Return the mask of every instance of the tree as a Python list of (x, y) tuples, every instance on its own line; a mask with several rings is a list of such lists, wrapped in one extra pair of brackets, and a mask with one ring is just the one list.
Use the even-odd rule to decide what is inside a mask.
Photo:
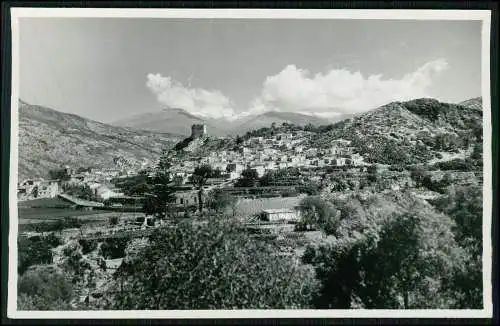
[(243, 170), (241, 174), (241, 176), (237, 181), (235, 185), (235, 187), (254, 187), (257, 183), (259, 179), (257, 171), (254, 169), (248, 168), (244, 170)]
[(483, 155), (483, 153), (482, 144), (478, 143), (476, 143), (473, 148), (473, 150), (471, 154), (471, 159), (475, 160), (482, 161)]
[(31, 193), (34, 198), (38, 198), (38, 192), (39, 194), (38, 188), (39, 187), (35, 185), (33, 188)]
[(91, 168), (87, 167), (79, 167), (76, 171), (76, 173), (80, 173), (89, 172), (91, 171)]
[(236, 198), (225, 192), (220, 189), (214, 189), (209, 193), (208, 200), (208, 207), (217, 213), (221, 213), (225, 211), (229, 207), (233, 208), (236, 201)]
[(317, 227), (321, 228), (327, 235), (334, 234), (338, 225), (339, 219), (339, 214), (332, 204), (318, 196), (310, 196), (305, 198), (300, 202), (299, 207), (302, 216), (301, 223), (306, 226)]
[(203, 188), (207, 182), (208, 178), (212, 177), (213, 173), (213, 168), (209, 165), (205, 164), (197, 167), (195, 169), (193, 173), (191, 178), (193, 183), (197, 189), (198, 193), (199, 212), (202, 213), (203, 209)]
[(187, 222), (181, 222), (169, 230), (159, 231), (151, 237), (150, 245), (144, 248), (139, 255), (140, 259), (134, 259), (122, 265), (115, 275), (115, 283), (123, 285), (123, 290), (115, 294), (111, 309), (279, 309), (308, 308), (317, 284), (307, 266), (300, 266), (288, 257), (278, 255), (278, 249), (274, 244), (256, 239), (247, 234), (237, 222), (226, 220), (211, 220), (205, 224), (195, 224)]
[(110, 224), (110, 225), (114, 226), (118, 225), (119, 221), (119, 217), (117, 216), (111, 216), (109, 220)]
[(148, 180), (149, 188), (151, 192), (147, 195), (143, 205), (143, 209), (146, 214), (156, 215), (162, 217), (166, 217), (168, 214), (168, 205), (175, 201), (175, 190), (171, 185), (172, 182), (170, 173), (171, 163), (164, 153), (161, 157), (157, 167), (155, 169), (153, 177)]
[(150, 186), (146, 183), (148, 182), (142, 182), (131, 187), (126, 193), (126, 195), (131, 196), (142, 196), (147, 192), (150, 190)]
[(456, 265), (461, 265), (463, 260), (463, 252), (454, 240), (452, 230), (453, 222), (447, 217), (437, 213), (422, 202), (408, 194), (395, 194), (374, 196), (360, 202), (362, 207), (345, 211), (353, 203), (357, 204), (353, 197), (345, 200), (348, 206), (342, 207), (342, 215), (351, 216), (342, 220), (333, 240), (326, 242), (313, 251), (309, 250), (305, 260), (312, 263), (316, 269), (316, 275), (323, 286), (314, 301), (317, 308), (329, 308), (346, 309), (356, 307), (371, 309), (398, 309), (451, 308), (455, 306), (456, 296), (447, 285)]
[(461, 266), (457, 267), (453, 274), (450, 286), (458, 299), (457, 308), (463, 308), (478, 309), (482, 307), (482, 290), (483, 286), (482, 273), (482, 238), (483, 234), (482, 226), (483, 222), (482, 217), (483, 208), (482, 201), (482, 190), (480, 186), (471, 185), (450, 190), (445, 197), (436, 203), (437, 208), (451, 217), (455, 222), (455, 226), (453, 230), (455, 239), (466, 252), (466, 258)]
[(64, 187), (64, 191), (72, 196), (80, 198), (86, 200), (96, 200), (96, 193), (86, 184), (82, 185), (67, 185)]
[(66, 169), (52, 169), (54, 170), (49, 170), (49, 177), (52, 179), (57, 179), (63, 181), (65, 181), (70, 180), (71, 176), (67, 171)]
[(62, 231), (64, 230), (65, 226), (64, 220), (62, 219), (57, 219), (54, 223), (54, 231), (58, 231), (60, 235), (61, 237), (62, 235)]
[(377, 181), (378, 177), (377, 170), (377, 166), (375, 165), (370, 165), (367, 169), (368, 174), (367, 177), (368, 181), (371, 183), (373, 183)]

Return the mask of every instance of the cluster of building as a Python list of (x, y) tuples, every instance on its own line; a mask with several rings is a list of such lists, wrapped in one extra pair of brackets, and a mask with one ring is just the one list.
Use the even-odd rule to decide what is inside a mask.
[(68, 180), (46, 180), (42, 178), (30, 179), (24, 180), (18, 184), (17, 196), (18, 200), (29, 200), (41, 198), (54, 198), (64, 192), (64, 187), (71, 187), (86, 186), (90, 188), (98, 199), (105, 200), (115, 197), (122, 197), (123, 193), (113, 186), (111, 182), (114, 178), (125, 177), (135, 175), (138, 171), (127, 171), (127, 173), (120, 169), (89, 169), (88, 171), (78, 172), (68, 166), (64, 166), (65, 173), (70, 176)]
[(17, 196), (18, 200), (25, 200), (41, 198), (53, 198), (60, 194), (62, 189), (61, 188), (58, 180), (45, 180), (41, 178), (31, 179), (24, 180), (19, 183), (18, 187)]
[[(295, 131), (297, 132), (281, 133), (268, 137), (251, 137), (243, 141), (237, 150), (232, 149), (228, 150), (215, 151), (204, 157), (195, 156), (178, 158), (172, 154), (174, 165), (171, 171), (179, 184), (186, 183), (196, 167), (201, 164), (207, 164), (223, 173), (225, 178), (229, 180), (234, 180), (239, 178), (244, 170), (249, 168), (255, 170), (259, 177), (270, 171), (292, 167), (311, 168), (333, 166), (360, 166), (365, 164), (362, 156), (356, 153), (349, 140), (339, 139), (332, 141), (330, 148), (322, 149), (308, 146), (307, 142), (312, 133), (305, 131)], [(193, 125), (191, 138), (195, 139), (206, 135), (206, 127), (202, 125)]]
[[(306, 168), (313, 168), (334, 166), (341, 167), (346, 165), (353, 166), (364, 166), (363, 157), (355, 153), (350, 141), (342, 139), (332, 141), (329, 148), (322, 149), (309, 146), (308, 141), (313, 134), (304, 130), (295, 132), (281, 133), (266, 137), (251, 137), (242, 141), (237, 148), (214, 151), (204, 157), (198, 157), (194, 155), (171, 155), (173, 163), (171, 170), (173, 180), (179, 188), (177, 195), (177, 204), (183, 206), (194, 206), (198, 204), (198, 196), (197, 191), (190, 183), (190, 178), (196, 167), (202, 164), (207, 164), (221, 172), (220, 177), (208, 179), (205, 187), (206, 193), (213, 188), (228, 188), (240, 177), (245, 169), (253, 169), (260, 178), (271, 171), (293, 167)], [(67, 173), (71, 177), (63, 184), (71, 186), (87, 186), (94, 191), (97, 198), (101, 200), (124, 197), (124, 194), (112, 185), (112, 180), (117, 178), (135, 175), (139, 172), (134, 170), (126, 171), (116, 162), (117, 168), (101, 169), (90, 169), (86, 171), (75, 171), (67, 167)], [(63, 192), (61, 184), (58, 180), (43, 180), (27, 180), (19, 185), (18, 197), (20, 200), (38, 198), (52, 198)], [(196, 140), (207, 136), (207, 129), (205, 125), (193, 125), (190, 140)]]

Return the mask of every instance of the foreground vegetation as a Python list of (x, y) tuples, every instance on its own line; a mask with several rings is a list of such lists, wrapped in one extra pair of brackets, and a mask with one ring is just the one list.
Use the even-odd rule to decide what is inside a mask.
[(303, 223), (313, 226), (324, 234), (321, 240), (307, 245), (300, 261), (291, 256), (283, 255), (281, 248), (272, 242), (251, 236), (235, 221), (227, 215), (215, 213), (203, 220), (187, 221), (179, 220), (173, 228), (153, 234), (144, 246), (131, 253), (126, 243), (101, 245), (87, 243), (65, 244), (63, 264), (59, 263), (55, 272), (49, 272), (55, 248), (61, 244), (55, 232), (47, 236), (22, 240), (19, 244), (20, 274), (18, 302), (20, 309), (75, 309), (75, 296), (92, 282), (91, 273), (95, 273), (83, 254), (98, 251), (103, 258), (125, 257), (121, 266), (113, 275), (99, 305), (89, 304), (86, 309), (244, 309), (318, 308), (341, 309), (357, 308), (414, 309), (437, 308), (482, 308), (482, 189), (478, 186), (464, 187), (450, 187), (442, 198), (429, 203), (404, 192), (391, 192), (382, 194), (354, 195), (342, 200), (327, 200), (318, 196), (308, 197), (302, 201)]

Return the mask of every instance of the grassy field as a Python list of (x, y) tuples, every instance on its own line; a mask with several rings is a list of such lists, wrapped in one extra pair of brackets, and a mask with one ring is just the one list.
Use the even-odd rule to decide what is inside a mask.
[(79, 210), (68, 208), (18, 208), (18, 216), (20, 223), (24, 220), (55, 220), (66, 217), (78, 217), (95, 215), (106, 214), (112, 214), (108, 211), (101, 211), (97, 210), (89, 211)]
[(18, 201), (18, 207), (21, 208), (46, 207), (58, 207), (62, 206), (69, 207), (71, 206), (71, 204), (59, 198), (39, 198), (41, 199), (37, 199), (22, 201)]
[[(26, 224), (55, 221), (62, 218), (69, 217), (81, 218), (89, 221), (106, 219), (112, 216), (133, 216), (134, 212), (125, 213), (109, 211), (110, 210), (90, 210), (90, 211), (75, 209), (71, 208), (71, 204), (59, 198), (45, 198), (39, 199), (18, 202), (18, 212), (19, 224)], [(139, 212), (135, 214), (138, 216), (142, 213)]]

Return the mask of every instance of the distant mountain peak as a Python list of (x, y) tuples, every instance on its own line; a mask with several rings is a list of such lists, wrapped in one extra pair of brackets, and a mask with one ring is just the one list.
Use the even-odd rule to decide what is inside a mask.
[(203, 117), (193, 114), (184, 109), (180, 108), (165, 108), (161, 110), (165, 112), (172, 112), (180, 114), (188, 117), (188, 118), (200, 120), (200, 121), (203, 120)]

